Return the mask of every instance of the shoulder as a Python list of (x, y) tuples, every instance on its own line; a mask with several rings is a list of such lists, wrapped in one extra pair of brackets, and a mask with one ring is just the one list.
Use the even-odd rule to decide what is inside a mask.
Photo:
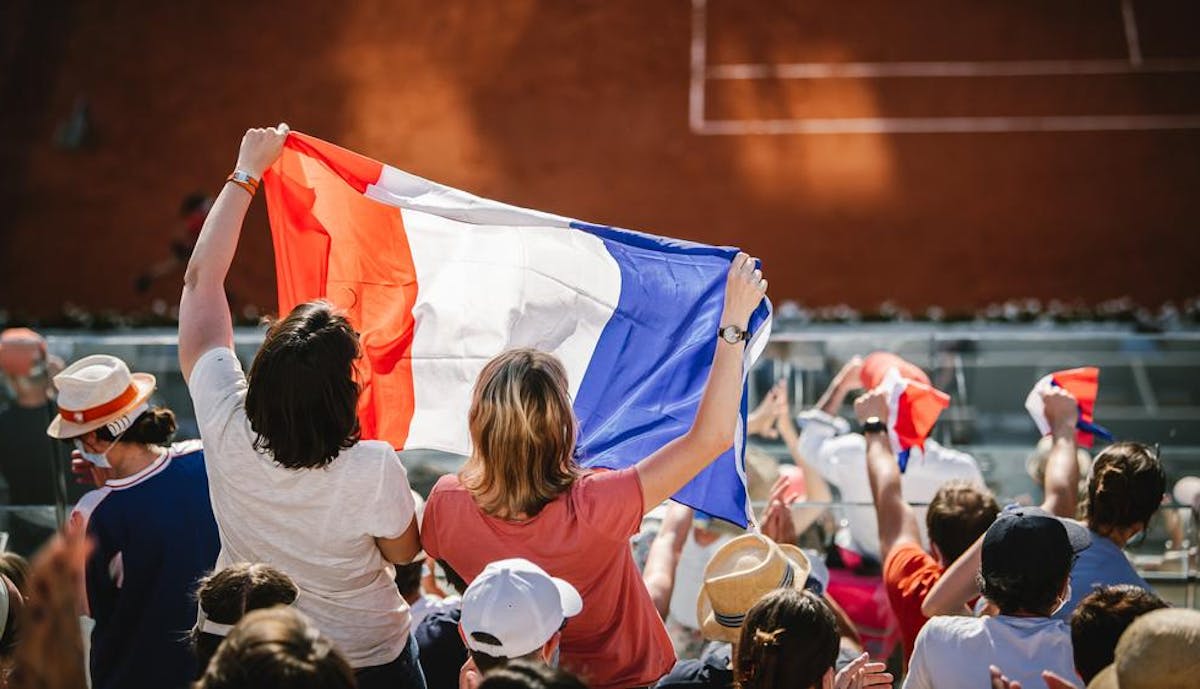
[(199, 439), (190, 439), (173, 443), (169, 448), (170, 456), (172, 460), (186, 459), (197, 459), (203, 462), (203, 442)]
[(700, 680), (705, 673), (705, 666), (702, 661), (695, 659), (678, 660), (675, 665), (668, 674), (661, 678), (655, 686), (655, 689), (668, 689), (672, 687), (701, 686)]
[(976, 635), (983, 629), (987, 618), (957, 615), (950, 615), (946, 616), (937, 616), (929, 619), (920, 632), (919, 637), (924, 637), (927, 643), (936, 643)]
[(936, 560), (917, 543), (912, 541), (906, 541), (893, 548), (887, 555), (884, 566), (884, 577), (886, 581), (891, 582), (896, 579), (910, 576), (919, 572), (927, 571), (940, 573), (941, 569)]
[(90, 525), (92, 517), (101, 504), (111, 493), (111, 489), (107, 487), (102, 487), (95, 490), (90, 491), (81, 497), (72, 511), (71, 518), (72, 522), (84, 526)]

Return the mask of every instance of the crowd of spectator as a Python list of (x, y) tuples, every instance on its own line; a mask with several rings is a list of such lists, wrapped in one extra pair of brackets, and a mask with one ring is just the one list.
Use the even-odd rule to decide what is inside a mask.
[[(287, 129), (249, 130), (232, 177), (211, 207), (190, 257), (180, 307), (179, 355), (201, 439), (174, 443), (175, 415), (153, 402), (156, 380), (110, 355), (91, 355), (64, 367), (31, 369), (43, 386), (24, 398), (40, 428), (72, 449), (75, 475), (95, 488), (78, 500), (66, 527), (32, 562), (0, 558), (0, 687), (83, 688), (550, 688), (705, 687), (843, 689), (902, 684), (906, 687), (1193, 687), (1200, 672), (1200, 612), (1169, 607), (1135, 571), (1123, 549), (1146, 531), (1167, 490), (1156, 449), (1137, 442), (1113, 442), (1092, 459), (1077, 443), (1078, 404), (1064, 389), (1041, 393), (1051, 432), (1029, 466), (1046, 494), (1041, 504), (1000, 506), (971, 456), (929, 441), (903, 472), (888, 434), (889, 394), (862, 384), (864, 366), (887, 364), (928, 383), (924, 372), (899, 358), (850, 359), (814, 408), (795, 414), (783, 385), (774, 386), (747, 421), (748, 434), (783, 441), (793, 463), (748, 451), (746, 466), (749, 497), (765, 504), (745, 531), (668, 499), (732, 445), (739, 429), (744, 341), (720, 340), (696, 418), (687, 432), (624, 471), (586, 470), (575, 461), (576, 426), (565, 369), (554, 356), (530, 348), (502, 352), (485, 365), (476, 383), (467, 419), (474, 451), (459, 471), (442, 477), (425, 499), (410, 489), (406, 467), (388, 443), (360, 438), (354, 368), (360, 355), (358, 335), (345, 316), (323, 301), (304, 303), (272, 325), (247, 374), (234, 352), (225, 283), (245, 214), (263, 173), (279, 154)], [(721, 323), (744, 331), (767, 286), (754, 258), (739, 253), (729, 268)], [(846, 512), (843, 530), (826, 507), (835, 493), (865, 503)], [(852, 393), (857, 432), (838, 413)], [(51, 379), (58, 400), (48, 413), (45, 381)]]

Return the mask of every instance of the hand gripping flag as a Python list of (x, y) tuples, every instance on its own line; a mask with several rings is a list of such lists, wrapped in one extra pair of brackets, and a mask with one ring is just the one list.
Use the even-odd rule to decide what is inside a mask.
[(1026, 407), (1042, 435), (1048, 435), (1052, 430), (1045, 413), (1042, 394), (1055, 387), (1063, 388), (1074, 396), (1078, 404), (1079, 410), (1076, 439), (1080, 446), (1089, 448), (1093, 447), (1095, 436), (1110, 442), (1114, 438), (1107, 429), (1094, 422), (1094, 409), (1098, 391), (1099, 368), (1095, 367), (1082, 367), (1056, 372), (1045, 376), (1038, 381), (1027, 397)]
[[(472, 388), (485, 362), (509, 348), (530, 347), (556, 354), (566, 368), (579, 429), (578, 460), (588, 467), (621, 468), (631, 466), (683, 433), (693, 422), (715, 350), (727, 271), (736, 249), (703, 245), (582, 222), (495, 202), (423, 179), (295, 131), (287, 139), (282, 156), (264, 176), (275, 253), (281, 315), (305, 301), (324, 297), (345, 311), (360, 333), (364, 355), (358, 371), (362, 388), (359, 413), (364, 438), (383, 438), (399, 449), (425, 448), (470, 454), (467, 420)], [(746, 396), (744, 383), (737, 443), (675, 496), (679, 502), (745, 526), (749, 515), (743, 460)], [(746, 372), (766, 344), (770, 329), (770, 305), (765, 299), (753, 315), (744, 368)]]
[(897, 457), (901, 473), (906, 471), (912, 448), (923, 449), (925, 441), (941, 413), (950, 403), (949, 396), (927, 384), (903, 377), (898, 367), (892, 367), (885, 373), (881, 385), (889, 394), (889, 409), (888, 432), (892, 448)]

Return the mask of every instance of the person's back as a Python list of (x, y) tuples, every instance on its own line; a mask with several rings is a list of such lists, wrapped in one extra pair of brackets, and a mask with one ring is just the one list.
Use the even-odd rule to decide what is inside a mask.
[(1165, 475), (1156, 454), (1147, 445), (1124, 441), (1105, 448), (1094, 460), (1085, 503), (1085, 521), (1092, 534), (1092, 546), (1080, 553), (1071, 573), (1071, 596), (1066, 605), (1055, 615), (1058, 619), (1067, 620), (1081, 600), (1097, 586), (1127, 584), (1149, 591), (1151, 587), (1137, 572), (1123, 551), (1124, 545), (1137, 534), (1146, 530), (1150, 519), (1160, 506), (1166, 486)]

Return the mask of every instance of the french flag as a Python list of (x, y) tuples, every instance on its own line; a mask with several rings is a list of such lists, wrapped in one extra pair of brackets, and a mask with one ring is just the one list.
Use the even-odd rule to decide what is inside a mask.
[(1094, 418), (1095, 404), (1098, 394), (1099, 367), (1082, 367), (1052, 373), (1038, 381), (1027, 397), (1026, 407), (1042, 435), (1048, 435), (1052, 430), (1045, 414), (1042, 393), (1056, 387), (1065, 389), (1076, 399), (1079, 410), (1079, 417), (1076, 426), (1076, 441), (1080, 446), (1092, 448), (1096, 436), (1108, 442), (1114, 438), (1106, 428), (1095, 423)]
[[(688, 430), (695, 416), (715, 350), (727, 271), (736, 249), (702, 245), (593, 224), (495, 202), (417, 177), (307, 135), (291, 132), (281, 157), (264, 176), (276, 261), (280, 314), (299, 303), (324, 297), (345, 311), (360, 332), (365, 361), (358, 366), (362, 392), (359, 413), (364, 438), (385, 439), (398, 449), (427, 448), (469, 455), (468, 412), (473, 386), (485, 362), (508, 348), (531, 347), (556, 354), (565, 365), (580, 429), (577, 456), (584, 466), (616, 469), (631, 466)], [(750, 517), (743, 460), (746, 390), (744, 373), (738, 442), (675, 496), (675, 500), (744, 527)], [(748, 371), (765, 346), (771, 329), (770, 304), (764, 299), (751, 320), (743, 372)]]
[(904, 377), (898, 367), (891, 367), (884, 376), (881, 385), (889, 394), (889, 408), (888, 431), (893, 451), (896, 455), (901, 473), (906, 471), (912, 448), (924, 450), (924, 443), (943, 410), (949, 406), (951, 397), (926, 383)]

